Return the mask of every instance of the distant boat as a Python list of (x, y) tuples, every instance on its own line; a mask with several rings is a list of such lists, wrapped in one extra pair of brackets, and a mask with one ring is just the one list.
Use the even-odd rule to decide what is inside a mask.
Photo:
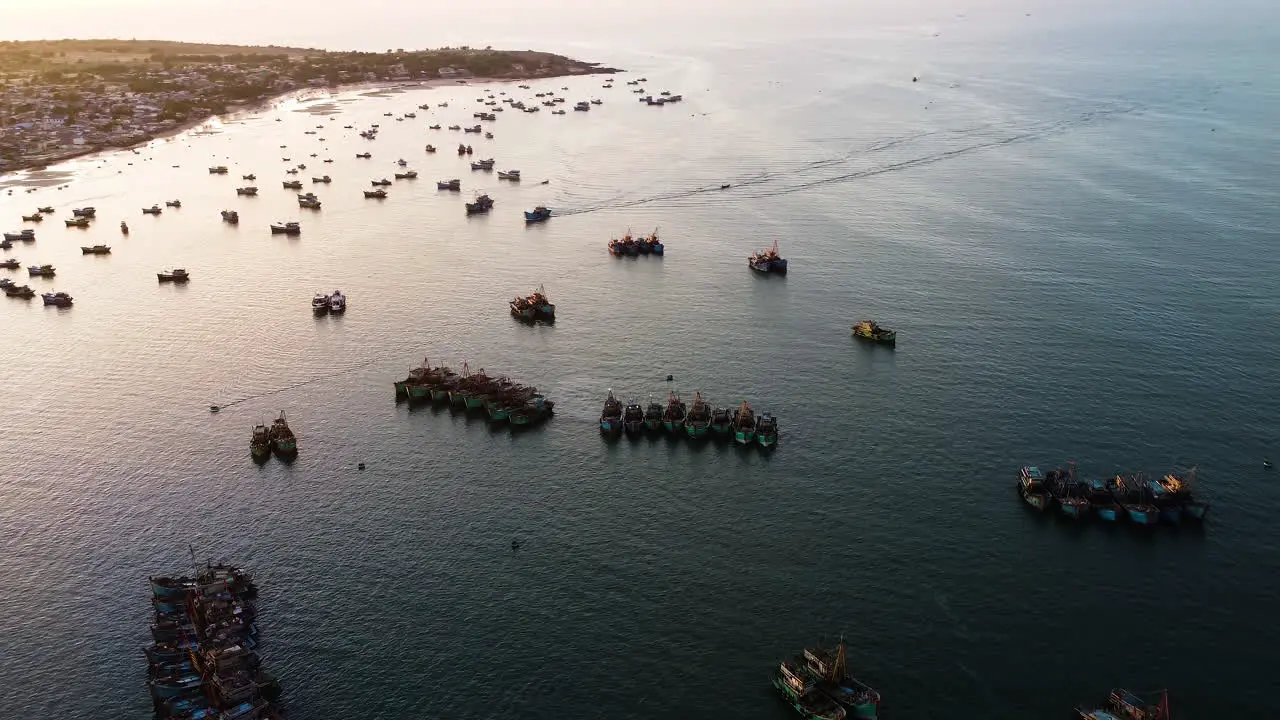
[(437, 190), (443, 190), (460, 191), (460, 179), (451, 179), (453, 180), (437, 181)]
[(524, 211), (524, 215), (526, 223), (535, 223), (544, 221), (550, 218), (552, 213), (550, 209), (544, 206), (538, 206), (532, 211)]
[(31, 215), (23, 215), (21, 219), (25, 222), (38, 222), (36, 223), (43, 222), (44, 216), (38, 212)]
[(3, 239), (7, 241), (21, 241), (26, 242), (35, 241), (35, 230), (28, 228), (15, 233), (3, 233)]
[(896, 346), (896, 331), (885, 328), (870, 320), (863, 320), (852, 326), (851, 332), (854, 337), (863, 340), (892, 347)]
[(473, 161), (470, 168), (474, 171), (480, 170), (485, 171), (489, 171), (493, 170), (495, 162), (493, 159), (483, 160)]
[(233, 210), (221, 210), (221, 217), (223, 221), (232, 224), (238, 224), (239, 220), (238, 212)]
[(624, 408), (623, 421), (624, 431), (629, 435), (637, 435), (645, 429), (645, 414), (643, 408), (636, 399), (632, 399), (630, 403)]
[(52, 277), (56, 275), (56, 271), (53, 265), (46, 264), (45, 265), (33, 266), (28, 266), (29, 276), (36, 277)]
[(334, 290), (329, 297), (330, 313), (344, 313), (347, 307), (347, 300), (345, 295), (339, 290)]
[(157, 273), (158, 281), (162, 283), (166, 282), (181, 283), (186, 283), (190, 278), (188, 271), (182, 268), (175, 268), (170, 270)]
[(297, 180), (293, 180), (291, 181), (283, 181), (282, 184), (283, 188), (286, 189), (300, 190), (302, 187), (301, 181)]
[(120, 224), (120, 230), (123, 235), (129, 235), (129, 228), (126, 222), (122, 220)]
[(1025, 466), (1020, 469), (1018, 482), (1017, 486), (1022, 497), (1029, 506), (1041, 512), (1045, 511), (1049, 505), (1049, 499), (1044, 474), (1035, 466)]
[(256, 180), (256, 175), (252, 174), (248, 174), (246, 175), (242, 175), (242, 180), (245, 180), (252, 181)]
[(331, 176), (325, 175), (321, 177), (313, 177), (312, 180), (313, 184), (316, 183), (322, 183), (327, 184), (332, 182)]
[(84, 218), (94, 218), (96, 215), (96, 208), (89, 206), (85, 206), (87, 207), (74, 209), (72, 210), (73, 216)]
[(46, 306), (69, 307), (73, 305), (73, 298), (68, 294), (64, 292), (56, 292), (52, 293), (46, 293), (42, 295), (43, 302)]
[(498, 179), (502, 180), (503, 179), (511, 181), (520, 181), (521, 177), (519, 170), (510, 170), (506, 171), (498, 171)]
[(404, 179), (416, 179), (418, 175), (417, 171), (410, 170), (404, 173), (395, 173), (394, 175), (395, 179), (399, 180)]
[(149, 208), (143, 208), (142, 211), (143, 214), (157, 215), (161, 215), (162, 209), (158, 205), (154, 205)]
[(299, 235), (301, 231), (299, 222), (286, 222), (284, 223), (275, 223), (270, 225), (271, 232), (274, 234)]
[(370, 199), (385, 199), (388, 195), (386, 191), (380, 188), (373, 190), (364, 190), (363, 193), (365, 198)]
[(474, 202), (465, 204), (466, 214), (469, 215), (489, 212), (492, 208), (494, 204), (493, 200), (486, 194), (482, 194), (477, 196)]
[(433, 153), (437, 152), (436, 148), (432, 145), (429, 144), (425, 146), (425, 152), (428, 153)]
[(380, 179), (371, 181), (371, 185), (376, 187), (383, 186), (389, 186), (393, 183), (385, 178)]
[(311, 306), (316, 315), (327, 314), (330, 308), (329, 299), (330, 301), (329, 295), (322, 293), (315, 294), (311, 303)]
[(366, 152), (364, 153), (358, 153), (354, 156), (359, 159), (369, 159), (372, 157), (371, 153)]
[(111, 252), (111, 248), (106, 245), (96, 245), (91, 247), (81, 246), (82, 254), (108, 254)]
[(216, 166), (208, 168), (208, 173), (213, 174), (222, 175), (227, 174), (228, 170), (227, 166)]
[(623, 428), (623, 407), (620, 401), (618, 401), (611, 390), (609, 390), (602, 412), (600, 419), (600, 426), (601, 432), (610, 435), (617, 435)]
[(168, 207), (181, 208), (182, 204), (180, 200), (173, 200), (171, 201), (166, 201), (165, 205)]
[(753, 271), (786, 275), (788, 267), (788, 261), (779, 255), (776, 240), (772, 247), (763, 251), (753, 253), (749, 258), (749, 266)]
[(256, 196), (258, 192), (258, 188), (254, 186), (248, 186), (246, 187), (237, 188), (236, 191), (237, 195), (248, 196)]

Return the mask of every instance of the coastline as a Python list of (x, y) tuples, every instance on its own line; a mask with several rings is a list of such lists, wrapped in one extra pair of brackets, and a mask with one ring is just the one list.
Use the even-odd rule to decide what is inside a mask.
[(373, 90), (406, 90), (479, 84), (510, 83), (565, 77), (576, 77), (593, 74), (612, 74), (620, 71), (613, 68), (600, 68), (597, 72), (526, 77), (491, 77), (435, 78), (424, 80), (379, 80), (320, 87), (296, 88), (229, 108), (227, 112), (195, 118), (166, 130), (149, 135), (144, 139), (129, 145), (82, 147), (33, 160), (29, 163), (5, 170), (0, 176), (0, 189), (40, 187), (62, 184), (63, 178), (53, 183), (27, 181), (31, 174), (52, 170), (57, 165), (92, 156), (132, 150), (146, 146), (153, 142), (179, 136), (216, 120), (261, 112), (289, 100), (312, 100), (346, 93)]

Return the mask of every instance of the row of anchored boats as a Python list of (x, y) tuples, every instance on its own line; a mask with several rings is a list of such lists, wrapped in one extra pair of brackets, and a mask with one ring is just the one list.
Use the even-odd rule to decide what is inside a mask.
[(273, 454), (282, 461), (288, 463), (296, 459), (298, 452), (297, 439), (287, 422), (284, 411), (269, 425), (264, 423), (253, 426), (250, 444), (250, 453), (254, 461), (260, 464), (266, 462)]
[(329, 313), (338, 314), (344, 313), (347, 307), (347, 300), (345, 295), (339, 290), (335, 290), (331, 293), (316, 293), (312, 301), (312, 308), (314, 313), (318, 315), (329, 314)]
[(547, 419), (553, 414), (555, 403), (538, 392), (537, 388), (517, 383), (504, 376), (488, 376), (484, 370), (471, 371), (465, 361), (460, 372), (455, 372), (445, 365), (431, 366), (427, 359), (422, 366), (411, 369), (407, 378), (394, 383), (397, 400), (445, 403), (454, 408), (484, 412), (491, 422), (506, 422), (514, 428), (530, 426)]
[(235, 566), (207, 563), (190, 577), (150, 577), (154, 616), (150, 628), (152, 643), (144, 648), (148, 663), (148, 685), (157, 718), (216, 720), (261, 720), (280, 717), (276, 703), (281, 693), (279, 682), (264, 670), (255, 649), (258, 642), (257, 611), (254, 600), (258, 591), (249, 573)]
[(629, 229), (621, 238), (611, 238), (608, 244), (608, 250), (614, 257), (646, 255), (664, 255), (665, 245), (659, 240), (658, 231), (656, 228), (650, 235), (638, 238), (633, 236)]
[(649, 432), (663, 431), (692, 438), (699, 438), (711, 435), (727, 438), (731, 436), (738, 444), (747, 445), (754, 443), (766, 448), (775, 447), (778, 440), (778, 423), (776, 417), (767, 413), (757, 414), (744, 399), (737, 409), (714, 408), (704, 400), (700, 392), (696, 392), (691, 406), (682, 400), (675, 391), (669, 392), (666, 404), (657, 403), (651, 395), (647, 406), (643, 406), (634, 397), (624, 406), (610, 388), (599, 420), (600, 431), (607, 436), (616, 436), (623, 433), (633, 437)]
[(844, 720), (849, 717), (864, 720), (875, 720), (878, 716), (880, 693), (856, 678), (848, 670), (846, 645), (842, 639), (833, 651), (818, 647), (807, 648), (795, 656), (782, 661), (773, 672), (772, 683), (786, 701), (806, 720)]
[(1151, 526), (1163, 521), (1174, 525), (1185, 520), (1198, 522), (1205, 520), (1210, 504), (1195, 497), (1195, 470), (1168, 473), (1156, 479), (1147, 478), (1143, 473), (1081, 480), (1077, 477), (1075, 463), (1070, 463), (1067, 469), (1056, 469), (1044, 472), (1035, 466), (1024, 466), (1019, 473), (1017, 489), (1027, 505), (1043, 513), (1056, 507), (1063, 516), (1074, 519), (1082, 519), (1091, 515), (1105, 522), (1127, 520), (1137, 525)]

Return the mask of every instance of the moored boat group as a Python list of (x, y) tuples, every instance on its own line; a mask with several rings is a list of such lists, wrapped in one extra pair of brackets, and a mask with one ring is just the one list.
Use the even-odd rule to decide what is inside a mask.
[(273, 453), (282, 461), (288, 463), (296, 459), (298, 454), (297, 439), (287, 422), (284, 412), (269, 425), (259, 424), (254, 426), (251, 435), (250, 448), (251, 456), (255, 462), (260, 464), (266, 462)]
[(1185, 521), (1202, 522), (1207, 514), (1210, 504), (1194, 496), (1195, 471), (1167, 473), (1157, 479), (1151, 479), (1141, 473), (1125, 475), (1119, 474), (1110, 478), (1078, 479), (1075, 464), (1071, 463), (1067, 469), (1056, 469), (1044, 472), (1034, 465), (1021, 468), (1016, 486), (1025, 503), (1037, 511), (1046, 512), (1056, 507), (1063, 516), (1074, 519), (1092, 516), (1106, 522), (1125, 520), (1140, 526), (1152, 526), (1162, 522), (1177, 524)]
[(453, 409), (483, 412), (491, 422), (507, 422), (513, 429), (538, 424), (553, 415), (555, 403), (538, 392), (537, 388), (517, 383), (504, 376), (490, 376), (483, 369), (471, 371), (467, 362), (458, 373), (443, 365), (433, 366), (425, 359), (422, 366), (411, 369), (406, 379), (394, 383), (397, 401), (446, 403)]
[(280, 717), (276, 702), (282, 693), (278, 681), (264, 670), (256, 649), (258, 645), (256, 586), (247, 571), (229, 565), (208, 563), (191, 577), (150, 577), (154, 616), (150, 628), (152, 643), (144, 648), (148, 663), (148, 685), (157, 718), (220, 720), (262, 720)]
[(773, 673), (772, 682), (788, 703), (806, 720), (875, 720), (878, 716), (880, 693), (851, 675), (847, 667), (847, 652), (843, 638), (833, 652), (819, 647), (805, 649), (799, 654), (780, 663)]
[(612, 238), (607, 245), (610, 254), (616, 257), (646, 255), (655, 255), (662, 256), (665, 252), (665, 245), (659, 240), (657, 228), (650, 235), (638, 238), (633, 236), (629, 229), (621, 238)]
[(778, 423), (776, 417), (767, 413), (757, 414), (744, 399), (737, 409), (714, 408), (706, 402), (700, 392), (695, 392), (692, 406), (683, 401), (675, 391), (669, 392), (666, 405), (659, 403), (650, 396), (649, 402), (643, 407), (635, 397), (625, 405), (609, 389), (599, 421), (600, 431), (607, 436), (617, 436), (624, 433), (631, 438), (646, 433), (663, 431), (692, 438), (711, 436), (726, 438), (732, 437), (736, 443), (743, 445), (757, 444), (765, 448), (775, 447), (778, 441)]

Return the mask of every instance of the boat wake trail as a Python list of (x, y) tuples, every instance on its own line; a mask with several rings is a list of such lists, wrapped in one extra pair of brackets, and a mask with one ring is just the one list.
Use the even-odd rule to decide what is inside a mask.
[(238, 398), (221, 404), (210, 404), (211, 409), (223, 410), (245, 402), (282, 393), (355, 371), (370, 365), (374, 361), (368, 360), (338, 371), (305, 380), (286, 386)]
[[(801, 192), (828, 185), (844, 183), (929, 165), (1006, 146), (1039, 140), (1108, 119), (1140, 111), (1142, 107), (1136, 104), (1112, 104), (1084, 111), (1067, 118), (1037, 123), (996, 123), (952, 130), (922, 132), (879, 140), (838, 156), (798, 164), (735, 179), (727, 179), (725, 183), (680, 188), (661, 193), (639, 197), (618, 196), (582, 206), (557, 209), (557, 215), (572, 215), (655, 204), (683, 207), (712, 204), (722, 193), (731, 192), (738, 198), (760, 199)], [(882, 157), (895, 154), (906, 158), (889, 160)]]

